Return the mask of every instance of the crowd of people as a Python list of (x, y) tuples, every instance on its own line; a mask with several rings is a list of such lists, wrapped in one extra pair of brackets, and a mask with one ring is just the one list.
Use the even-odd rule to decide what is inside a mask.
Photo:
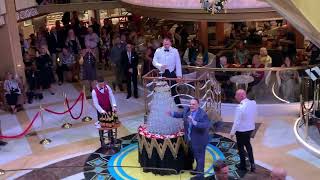
[[(152, 40), (146, 40), (143, 28), (139, 27), (139, 20), (131, 20), (124, 29), (113, 25), (110, 19), (104, 19), (102, 27), (95, 18), (91, 18), (90, 26), (79, 20), (77, 12), (73, 12), (71, 16), (65, 15), (62, 21), (56, 21), (55, 26), (48, 31), (44, 26), (35, 34), (31, 34), (28, 42), (21, 34), (20, 36), (27, 86), (28, 103), (32, 103), (35, 98), (43, 99), (42, 91), (46, 89), (54, 96), (55, 93), (51, 85), (56, 82), (61, 86), (65, 81), (72, 82), (83, 81), (91, 91), (94, 105), (97, 110), (98, 116), (117, 109), (113, 91), (127, 91), (127, 99), (131, 98), (133, 93), (134, 99), (139, 97), (137, 85), (138, 79), (138, 64), (143, 61), (142, 76), (154, 68), (159, 69), (163, 76), (169, 78), (177, 78), (178, 83), (182, 78), (182, 70), (181, 65), (204, 66), (209, 62), (208, 50), (197, 38), (189, 39), (189, 35), (183, 25), (169, 30), (166, 25), (161, 28)], [(226, 97), (232, 99), (235, 92), (235, 100), (241, 104), (236, 110), (234, 124), (230, 133), (231, 138), (236, 137), (240, 159), (239, 170), (247, 171), (247, 166), (245, 160), (245, 148), (249, 157), (250, 169), (254, 173), (256, 169), (250, 139), (255, 126), (256, 115), (256, 101), (248, 99), (246, 91), (241, 89), (236, 92), (230, 87), (230, 77), (233, 73), (220, 71), (215, 74), (215, 78), (220, 82)], [(185, 134), (191, 136), (187, 139), (191, 151), (197, 162), (196, 172), (204, 172), (205, 148), (207, 144), (210, 123), (205, 111), (200, 108), (198, 99), (191, 99), (190, 108), (182, 112), (173, 112), (169, 115), (179, 118), (183, 117), (185, 122)], [(240, 40), (233, 50), (232, 57), (220, 56), (217, 64), (218, 68), (246, 67), (261, 68), (273, 66), (273, 60), (265, 47), (261, 47), (258, 53), (252, 54), (246, 47), (246, 41)], [(19, 79), (9, 72), (4, 83), (6, 102), (14, 114), (21, 104), (18, 100), (24, 89)], [(296, 71), (288, 70), (277, 73), (282, 85), (280, 89), (285, 99), (294, 101), (295, 95), (294, 87), (297, 83), (299, 75)], [(282, 45), (282, 55), (283, 63), (281, 67), (291, 67), (297, 60), (297, 55), (291, 35), (290, 33)], [(249, 88), (258, 84), (271, 73), (262, 71), (257, 71), (250, 74), (255, 80), (249, 84)], [(224, 162), (218, 161), (215, 169), (217, 179), (225, 179), (228, 171)], [(98, 73), (98, 69), (112, 72), (115, 77), (110, 86), (106, 84), (104, 78)], [(312, 46), (310, 50), (316, 58), (317, 48)], [(180, 105), (180, 100), (177, 95), (174, 99), (176, 104)], [(230, 38), (235, 38), (237, 31), (232, 31)], [(171, 92), (174, 97), (177, 93), (174, 87)], [(282, 169), (281, 172), (275, 171), (275, 174), (284, 173)], [(107, 103), (101, 99), (108, 99)], [(191, 131), (192, 127), (198, 131)], [(172, 85), (177, 82), (171, 81)], [(252, 41), (256, 37), (251, 37)], [(126, 84), (126, 88), (122, 85)]]

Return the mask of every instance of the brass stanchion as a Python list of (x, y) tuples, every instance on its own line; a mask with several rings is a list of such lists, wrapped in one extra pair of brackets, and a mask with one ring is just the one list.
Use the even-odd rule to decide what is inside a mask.
[[(45, 145), (50, 144), (52, 141), (51, 140), (47, 138), (43, 138), (40, 142), (40, 144)], [(40, 112), (41, 124), (42, 128), (44, 124), (43, 113), (43, 109), (41, 104), (40, 106)]]
[[(65, 122), (61, 127), (65, 129), (68, 129), (72, 127), (72, 124), (71, 123)], [(66, 110), (68, 110), (66, 99), (66, 93), (63, 93), (64, 99), (65, 99), (64, 104)]]
[(84, 108), (83, 106), (84, 115), (86, 115), (82, 118), (82, 122), (89, 122), (93, 120), (90, 116), (87, 115), (87, 101), (85, 89), (85, 86), (83, 86), (83, 91), (82, 89), (83, 95), (84, 100), (83, 98), (84, 103), (83, 101), (84, 105), (83, 104)]

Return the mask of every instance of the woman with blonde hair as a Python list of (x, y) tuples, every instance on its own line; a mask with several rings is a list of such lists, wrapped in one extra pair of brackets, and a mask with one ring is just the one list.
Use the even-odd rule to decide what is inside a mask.
[(17, 112), (18, 98), (20, 94), (21, 96), (21, 90), (19, 86), (19, 82), (15, 79), (14, 78), (13, 74), (9, 72), (6, 73), (6, 78), (4, 82), (5, 97), (6, 99), (7, 104), (10, 106), (10, 110), (12, 113), (16, 113)]
[(264, 64), (265, 67), (272, 67), (272, 59), (268, 54), (268, 52), (266, 48), (265, 47), (261, 47), (263, 48), (260, 48), (260, 61), (263, 65)]

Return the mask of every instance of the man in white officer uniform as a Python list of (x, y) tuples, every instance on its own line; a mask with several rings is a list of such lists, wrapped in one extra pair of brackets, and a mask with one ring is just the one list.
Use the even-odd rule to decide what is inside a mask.
[[(157, 49), (154, 55), (153, 61), (153, 65), (163, 73), (163, 77), (170, 78), (176, 78), (181, 79), (182, 75), (181, 62), (179, 53), (177, 49), (171, 46), (171, 40), (168, 38), (164, 38), (163, 41), (163, 46)], [(175, 97), (174, 99), (176, 104), (181, 104), (179, 97)], [(172, 96), (176, 95), (177, 93), (175, 88), (172, 88), (171, 91)], [(171, 81), (171, 86), (177, 83), (176, 82), (176, 81)]]

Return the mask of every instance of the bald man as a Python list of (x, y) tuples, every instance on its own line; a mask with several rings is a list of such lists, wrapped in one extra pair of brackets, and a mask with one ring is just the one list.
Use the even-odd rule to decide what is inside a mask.
[(242, 171), (247, 171), (246, 167), (245, 156), (245, 152), (244, 147), (245, 147), (249, 157), (249, 159), (251, 166), (251, 171), (253, 172), (255, 171), (255, 167), (253, 154), (252, 147), (250, 141), (251, 135), (253, 131), (255, 128), (255, 122), (257, 115), (257, 106), (255, 101), (247, 99), (246, 92), (245, 90), (241, 89), (240, 89), (236, 91), (235, 97), (236, 101), (240, 103), (236, 109), (236, 111), (233, 125), (232, 129), (230, 133), (230, 138), (231, 136), (232, 140), (235, 134), (236, 136), (238, 151), (240, 158), (240, 166), (237, 168)]
[(274, 168), (273, 170), (272, 168), (271, 175), (271, 180), (285, 180), (287, 175), (286, 169), (285, 171), (283, 168)]

